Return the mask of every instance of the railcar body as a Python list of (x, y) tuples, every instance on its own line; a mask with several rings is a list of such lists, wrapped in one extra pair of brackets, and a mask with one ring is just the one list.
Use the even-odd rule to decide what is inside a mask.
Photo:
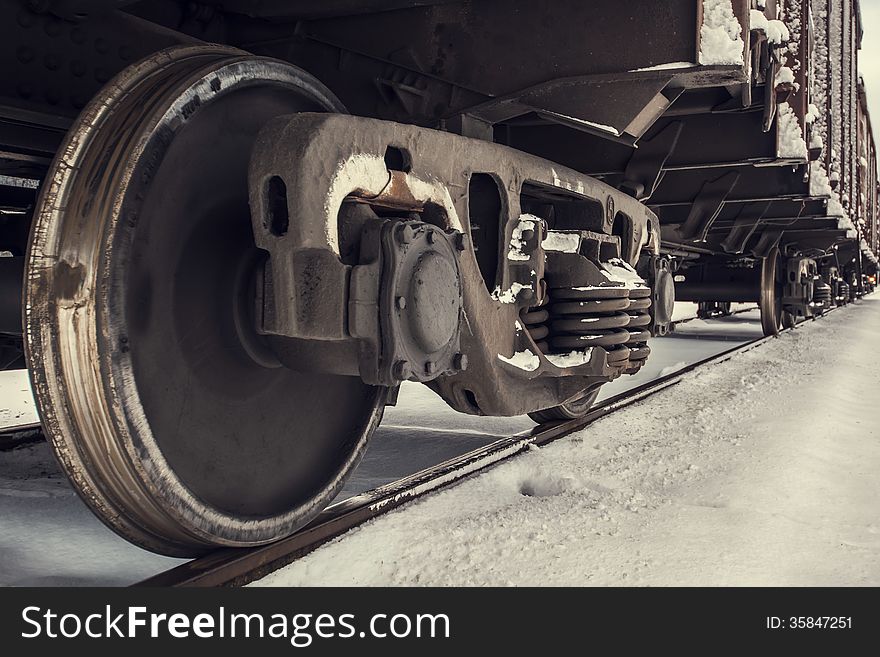
[(0, 0), (0, 290), (0, 331), (6, 367), (28, 365), (45, 430), (77, 490), (105, 523), (140, 546), (170, 554), (195, 554), (219, 545), (249, 545), (278, 539), (310, 520), (336, 494), (403, 380), (423, 382), (461, 413), (531, 416), (542, 422), (586, 414), (603, 382), (638, 371), (650, 354), (649, 338), (670, 331), (673, 300), (697, 301), (704, 316), (726, 312), (733, 301), (757, 301), (767, 335), (874, 289), (880, 233), (876, 153), (857, 56), (864, 33), (856, 0), (559, 0), (542, 4), (524, 0), (214, 1)]

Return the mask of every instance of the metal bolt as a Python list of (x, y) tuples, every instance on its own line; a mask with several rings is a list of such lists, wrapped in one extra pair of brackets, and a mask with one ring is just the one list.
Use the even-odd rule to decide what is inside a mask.
[(396, 303), (396, 307), (400, 310), (402, 310), (406, 308), (406, 298), (402, 296), (398, 296), (400, 297), (397, 297), (395, 303)]
[(406, 360), (402, 360), (396, 362), (393, 367), (393, 376), (397, 379), (402, 381), (408, 379), (412, 372), (410, 365)]
[(466, 354), (462, 353), (456, 353), (453, 359), (453, 366), (457, 371), (463, 371), (467, 369), (468, 365), (468, 359)]
[(430, 375), (434, 373), (436, 368), (436, 364), (435, 363), (431, 361), (427, 361), (424, 366), (425, 373)]
[(396, 236), (398, 241), (402, 244), (408, 244), (413, 240), (414, 236), (414, 231), (411, 225), (404, 224), (397, 229)]
[(521, 232), (520, 237), (522, 241), (531, 241), (535, 235), (535, 231), (531, 229), (526, 229)]
[(459, 251), (465, 251), (468, 247), (468, 237), (463, 233), (458, 233), (455, 235), (454, 242), (455, 248)]

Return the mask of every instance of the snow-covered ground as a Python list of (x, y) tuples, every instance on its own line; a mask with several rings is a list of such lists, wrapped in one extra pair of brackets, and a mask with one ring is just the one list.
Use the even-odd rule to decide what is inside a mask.
[(0, 428), (39, 424), (39, 420), (26, 370), (9, 370), (0, 372)]
[(682, 383), (625, 411), (595, 423), (583, 432), (521, 457), (365, 525), (260, 582), (265, 585), (485, 585), (880, 585), (880, 445), (875, 398), (880, 378), (880, 296), (873, 296), (717, 366), (688, 375)]

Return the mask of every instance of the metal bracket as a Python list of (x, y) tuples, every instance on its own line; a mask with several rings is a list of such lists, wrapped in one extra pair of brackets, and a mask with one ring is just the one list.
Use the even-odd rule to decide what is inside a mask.
[(740, 178), (740, 174), (736, 172), (731, 172), (713, 181), (706, 182), (693, 203), (687, 219), (681, 227), (681, 234), (683, 239), (695, 242), (704, 242), (711, 226), (717, 218), (727, 198), (733, 190)]
[(752, 250), (752, 254), (756, 257), (762, 258), (767, 257), (772, 250), (777, 247), (782, 237), (784, 231), (775, 231), (765, 231), (754, 248)]
[(746, 244), (754, 233), (771, 206), (771, 201), (744, 206), (727, 236), (719, 245), (728, 253), (739, 254), (743, 253)]
[(627, 165), (623, 179), (618, 188), (639, 200), (645, 200), (652, 196), (661, 179), (664, 165), (675, 149), (684, 126), (682, 120), (671, 123), (659, 133), (649, 140), (639, 142), (639, 148), (635, 150)]

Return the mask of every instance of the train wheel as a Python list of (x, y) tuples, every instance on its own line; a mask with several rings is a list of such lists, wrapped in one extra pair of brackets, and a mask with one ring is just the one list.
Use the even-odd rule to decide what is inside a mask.
[(529, 413), (529, 417), (540, 424), (559, 421), (563, 421), (580, 418), (587, 414), (592, 407), (598, 395), (599, 387), (586, 391), (574, 399), (561, 405), (540, 411)]
[(70, 131), (44, 183), (28, 254), (25, 321), (29, 366), (44, 425), (57, 456), (80, 495), (107, 525), (141, 547), (169, 555), (194, 555), (216, 546), (247, 546), (280, 539), (311, 519), (334, 497), (364, 451), (367, 438), (380, 420), (388, 389), (366, 385), (358, 378), (301, 373), (281, 366), (254, 327), (255, 270), (263, 258), (254, 246), (248, 202), (247, 170), (252, 142), (259, 129), (274, 116), (304, 111), (342, 111), (339, 102), (318, 82), (294, 66), (219, 46), (193, 46), (165, 50), (125, 70), (88, 106)]
[(761, 317), (762, 329), (765, 336), (775, 335), (779, 333), (783, 320), (781, 268), (779, 264), (780, 259), (779, 250), (775, 247), (762, 261), (761, 267), (760, 290), (760, 297), (759, 304)]

